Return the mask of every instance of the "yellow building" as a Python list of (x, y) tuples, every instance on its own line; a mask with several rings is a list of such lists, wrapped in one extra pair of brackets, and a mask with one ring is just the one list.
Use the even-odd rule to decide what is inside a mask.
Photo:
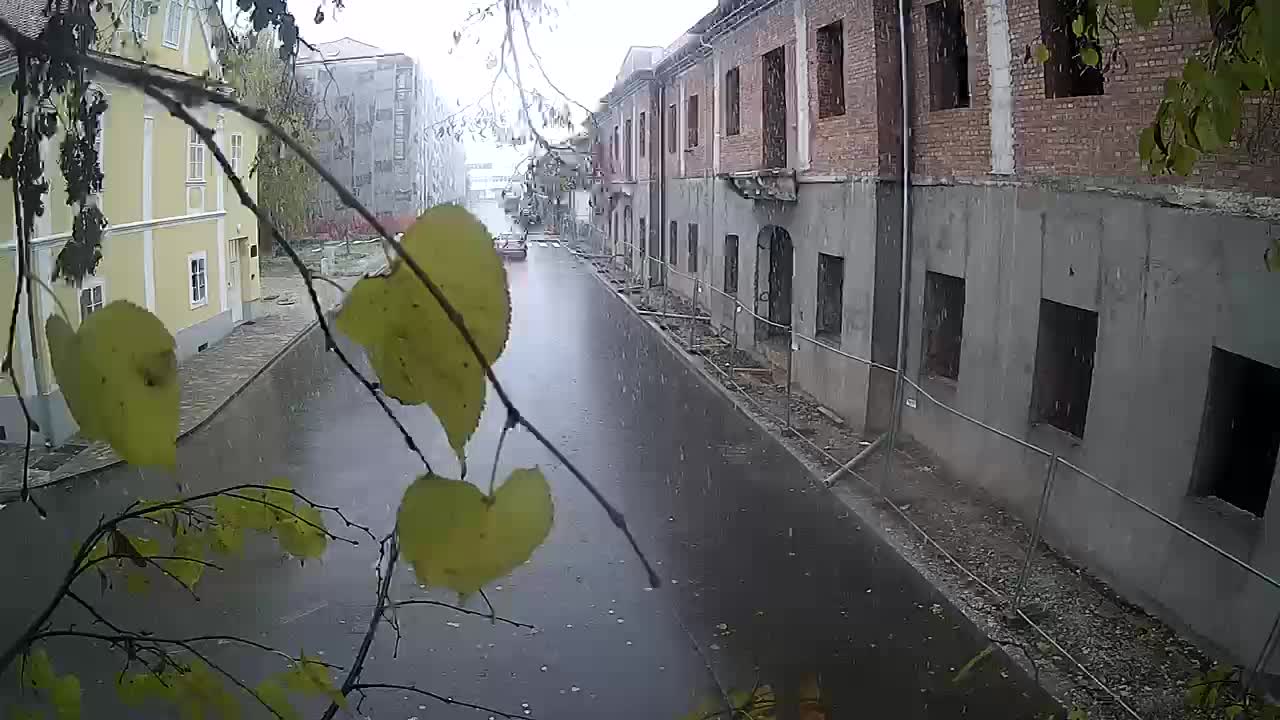
[[(102, 260), (95, 273), (76, 285), (51, 281), (56, 256), (69, 237), (74, 209), (66, 204), (65, 184), (56, 165), (61, 134), (43, 143), (42, 154), (50, 188), (45, 215), (35, 221), (29, 266), (57, 295), (35, 286), (32, 317), (27, 317), (24, 298), (13, 355), (19, 386), (47, 442), (59, 443), (76, 432), (51, 369), (44, 334), (45, 318), (65, 310), (73, 327), (98, 308), (115, 300), (129, 300), (155, 313), (176, 337), (179, 360), (218, 342), (238, 324), (253, 317), (260, 293), (257, 224), (251, 212), (242, 206), (211, 153), (188, 127), (141, 91), (101, 76), (91, 79), (106, 96), (109, 105), (102, 122), (99, 152), (106, 182), (98, 201), (109, 223), (102, 244)], [(108, 10), (98, 19), (101, 51), (147, 62), (159, 72), (186, 79), (203, 76), (216, 83), (221, 74), (205, 8), (211, 0), (125, 0), (111, 4), (121, 16), (120, 29), (111, 34)], [(235, 113), (207, 104), (189, 108), (195, 116), (216, 130), (218, 144), (256, 195), (256, 178), (247, 173), (257, 148), (257, 126)], [(11, 187), (0, 180), (0, 330), (7, 339), (15, 285), (16, 238)], [(0, 40), (0, 143), (9, 144), (15, 100), (11, 87), (16, 64), (12, 48)], [(0, 380), (0, 440), (19, 441), (25, 437), (25, 426), (12, 383), (7, 376)], [(45, 0), (20, 0), (0, 12), (10, 23), (24, 29), (41, 27)]]

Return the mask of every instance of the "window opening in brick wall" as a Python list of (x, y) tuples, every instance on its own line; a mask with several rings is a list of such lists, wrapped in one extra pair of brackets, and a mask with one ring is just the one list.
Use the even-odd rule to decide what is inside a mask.
[(678, 144), (677, 140), (678, 124), (677, 107), (674, 103), (668, 106), (667, 129), (668, 149), (668, 153), (676, 153)]
[(687, 266), (689, 272), (694, 273), (698, 272), (698, 225), (690, 223), (688, 227), (688, 257)]
[(1074, 18), (1089, 9), (1093, 4), (1091, 0), (1039, 0), (1041, 37), (1049, 52), (1049, 60), (1044, 64), (1045, 96), (1049, 98), (1100, 95), (1104, 94), (1104, 79), (1101, 69), (1083, 64), (1079, 53), (1086, 47), (1092, 47), (1101, 56), (1101, 48), (1091, 41), (1076, 36), (1071, 27)]
[(621, 141), (620, 143), (620, 131), (619, 127), (615, 125), (611, 144), (612, 156), (612, 160), (613, 164), (612, 168), (614, 172), (618, 172), (620, 169), (619, 156)]
[(960, 366), (965, 300), (965, 280), (961, 278), (930, 271), (926, 275), (924, 317), (924, 364), (926, 372), (932, 376), (957, 380)]
[(698, 146), (699, 142), (699, 102), (698, 95), (694, 94), (689, 96), (687, 100), (687, 110), (686, 114), (687, 132), (687, 148), (694, 148)]
[(625, 174), (628, 179), (634, 178), (633, 157), (633, 123), (631, 119), (626, 119), (625, 124), (624, 149), (625, 156), (624, 163)]
[(1033, 421), (1047, 423), (1079, 438), (1083, 438), (1089, 401), (1096, 344), (1098, 315), (1094, 312), (1042, 298), (1040, 308), (1032, 403)]
[(783, 168), (787, 166), (786, 128), (787, 124), (785, 47), (779, 47), (762, 56), (762, 71), (763, 167), (768, 168)]
[(646, 155), (646, 112), (640, 112), (638, 119), (638, 149), (639, 157), (644, 158)]
[(668, 248), (669, 252), (668, 261), (673, 267), (677, 265), (678, 261), (678, 225), (677, 221), (671, 221), (669, 225), (669, 235)]
[(1280, 401), (1280, 368), (1215, 347), (1211, 356), (1208, 387), (1193, 472), (1192, 487), (1196, 495), (1216, 497), (1240, 509), (1259, 517), (1263, 516), (1275, 476), (1277, 456), (1280, 449), (1280, 417), (1274, 411)]
[(733, 233), (725, 236), (723, 252), (724, 256), (724, 278), (723, 289), (725, 293), (736, 294), (738, 289), (738, 257), (739, 237)]
[(648, 266), (646, 262), (648, 255), (648, 242), (646, 218), (640, 217), (638, 223), (638, 228), (639, 246), (641, 262), (641, 268)]
[(938, 110), (970, 107), (970, 97), (967, 41), (963, 0), (939, 0), (925, 7), (929, 63), (930, 110)]
[(842, 321), (844, 257), (820, 253), (818, 254), (816, 333), (818, 337), (838, 343), (842, 333)]
[(816, 41), (817, 59), (818, 111), (819, 119), (845, 114), (844, 51), (843, 21), (837, 21), (818, 29)]
[(725, 105), (725, 133), (730, 136), (740, 134), (741, 130), (740, 81), (740, 71), (738, 67), (734, 67), (726, 72), (724, 89)]

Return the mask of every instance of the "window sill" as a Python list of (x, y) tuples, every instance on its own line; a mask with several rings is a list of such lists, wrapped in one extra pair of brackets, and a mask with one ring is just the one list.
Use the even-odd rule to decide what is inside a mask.
[(843, 118), (846, 116), (846, 111), (840, 111), (842, 112), (835, 113), (823, 114), (819, 113), (818, 117), (818, 121), (820, 122), (828, 120)]
[(828, 332), (818, 332), (813, 336), (818, 342), (837, 349), (841, 348), (841, 335), (836, 333)]
[(192, 310), (204, 307), (208, 305), (208, 300), (206, 299), (199, 302), (191, 303), (190, 307)]
[(172, 43), (166, 42), (168, 41), (163, 41), (162, 44), (163, 47), (175, 50), (179, 49), (179, 43), (176, 41)]
[(207, 180), (197, 179), (187, 179), (185, 184), (189, 187), (198, 186), (207, 186)]

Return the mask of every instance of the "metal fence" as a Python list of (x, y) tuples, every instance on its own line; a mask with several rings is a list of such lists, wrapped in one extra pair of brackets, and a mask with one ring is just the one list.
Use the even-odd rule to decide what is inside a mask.
[[(721, 307), (731, 307), (731, 349), (739, 351), (738, 317), (744, 313), (763, 327), (771, 327), (786, 334), (786, 378), (787, 410), (781, 418), (757, 400), (735, 379), (732, 365), (727, 371), (714, 363), (707, 363), (732, 387), (786, 432), (839, 468), (826, 480), (829, 486), (846, 472), (860, 480), (911, 528), (970, 580), (974, 581), (1078, 669), (1129, 716), (1142, 720), (1142, 716), (1116, 691), (1072, 653), (1047, 628), (1027, 614), (1025, 592), (1035, 576), (1035, 561), (1042, 538), (1045, 518), (1051, 511), (1055, 490), (1068, 484), (1074, 494), (1089, 493), (1114, 497), (1153, 523), (1170, 528), (1189, 543), (1190, 550), (1216, 556), (1247, 582), (1259, 582), (1274, 599), (1267, 607), (1280, 608), (1280, 581), (1156, 509), (1057, 454), (956, 409), (941, 400), (904, 373), (898, 376), (897, 369), (856, 355), (762, 317), (736, 297), (693, 275), (681, 271), (665, 260), (644, 253), (637, 267), (632, 267), (637, 248), (630, 242), (608, 240), (597, 228), (590, 228), (579, 237), (592, 248), (591, 257), (624, 260), (626, 270), (647, 289), (655, 275), (664, 278), (665, 290), (670, 291), (670, 277), (682, 278), (690, 284), (695, 313), (673, 317), (688, 322), (690, 347), (693, 343), (695, 322), (715, 323), (711, 298), (721, 297)], [(881, 481), (876, 483), (850, 468), (854, 461), (842, 461), (801, 432), (792, 424), (790, 400), (794, 381), (793, 358), (800, 341), (841, 359), (894, 374), (896, 383), (911, 388), (917, 397), (973, 426), (1022, 448), (1027, 453), (1044, 459), (1044, 473), (1035, 514), (1029, 519), (1030, 531), (1011, 591), (1002, 592), (993, 585), (1008, 584), (1009, 578), (982, 578), (925, 530), (888, 496), (887, 490), (893, 480), (892, 447), (885, 448)], [(1266, 637), (1255, 659), (1245, 665), (1250, 683), (1259, 677), (1280, 643), (1280, 609), (1266, 630)], [(900, 387), (895, 399), (901, 404), (904, 398)], [(698, 315), (697, 308), (708, 309), (708, 316)], [(665, 306), (659, 315), (673, 316)]]

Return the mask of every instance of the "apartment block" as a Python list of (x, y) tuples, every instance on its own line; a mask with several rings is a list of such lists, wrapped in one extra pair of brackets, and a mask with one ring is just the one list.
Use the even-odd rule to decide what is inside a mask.
[[(934, 0), (909, 4), (903, 81), (897, 1), (889, 0), (726, 0), (660, 53), (635, 48), (595, 118), (599, 182), (595, 223), (638, 275), (693, 298), (760, 357), (780, 362), (793, 342), (794, 381), (858, 428), (874, 432), (889, 426), (895, 377), (832, 351), (896, 367), (902, 338), (904, 376), (956, 410), (1092, 473), (1146, 510), (1068, 469), (1057, 476), (1044, 536), (1129, 598), (1248, 664), (1258, 656), (1280, 600), (1280, 593), (1222, 553), (1280, 578), (1280, 423), (1271, 410), (1280, 385), (1280, 274), (1268, 272), (1263, 257), (1280, 237), (1280, 144), (1238, 142), (1202, 159), (1190, 177), (1150, 176), (1138, 160), (1137, 137), (1158, 106), (1165, 82), (1208, 37), (1209, 28), (1181, 5), (1152, 27), (1120, 31), (1125, 61), (1103, 72), (1031, 57), (1037, 43), (1056, 43), (1061, 10), (1054, 0)], [(904, 433), (933, 451), (950, 474), (982, 489), (1023, 518), (1035, 516), (1044, 482), (1045, 458), (907, 390), (901, 410)], [(1170, 527), (1151, 509), (1213, 543), (1217, 552)], [(1248, 101), (1242, 133), (1256, 133), (1251, 107)], [(757, 315), (738, 312), (731, 295)]]
[[(316, 115), (317, 155), (326, 168), (383, 222), (394, 231), (403, 229), (425, 209), (436, 204), (466, 201), (466, 165), (461, 141), (440, 129), (448, 112), (431, 81), (416, 60), (403, 53), (391, 52), (346, 37), (301, 51), (296, 66), (299, 79), (308, 85), (319, 106)], [(338, 232), (355, 225), (363, 225), (326, 184), (318, 189), (312, 209), (312, 232), (319, 234)]]

